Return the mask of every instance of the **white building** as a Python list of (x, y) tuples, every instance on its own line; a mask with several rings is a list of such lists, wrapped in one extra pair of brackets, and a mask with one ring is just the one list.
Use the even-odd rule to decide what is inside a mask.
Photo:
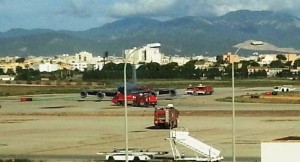
[(71, 63), (71, 70), (79, 69), (77, 70), (82, 71), (83, 71), (88, 68), (88, 64), (86, 62), (83, 62), (79, 63)]
[(276, 141), (272, 142), (265, 142), (261, 143), (261, 162), (287, 162), (289, 161), (300, 162), (300, 153), (299, 155), (300, 147), (300, 142), (292, 141)]
[(148, 44), (145, 46), (137, 48), (135, 46), (133, 49), (129, 49), (125, 50), (125, 56), (129, 59), (127, 60), (131, 63), (145, 62), (147, 63), (152, 62), (156, 62), (160, 64), (162, 63), (163, 54), (160, 53), (159, 49), (161, 46), (161, 44), (159, 43), (151, 43), (153, 44)]
[(204, 60), (211, 62), (217, 62), (216, 56), (212, 57), (204, 57)]
[(124, 58), (122, 57), (108, 56), (106, 59), (106, 60), (105, 64), (111, 62), (117, 64), (124, 63)]
[(83, 51), (77, 54), (75, 54), (75, 62), (77, 63), (81, 62), (92, 63), (94, 58), (93, 57), (92, 53), (86, 52), (87, 51)]
[(59, 69), (59, 65), (58, 64), (44, 63), (42, 64), (37, 64), (33, 66), (34, 71), (35, 70), (39, 70), (41, 72), (50, 72), (57, 71)]
[(15, 77), (14, 76), (4, 75), (0, 75), (0, 80), (3, 81), (11, 81), (15, 79)]
[(96, 64), (104, 61), (104, 58), (100, 56), (96, 56), (98, 57), (93, 57), (93, 60), (91, 62), (92, 64)]
[(104, 64), (105, 63), (102, 62), (94, 64), (94, 70), (102, 70), (103, 66), (104, 68)]
[(190, 61), (190, 57), (183, 57), (175, 56), (171, 56), (170, 59), (169, 63), (170, 62), (177, 62), (179, 66), (181, 66), (185, 64)]
[(245, 61), (253, 61), (257, 62), (259, 58), (257, 57), (259, 56), (253, 55), (252, 56), (244, 57), (240, 57), (241, 62), (242, 60)]
[(266, 54), (264, 55), (259, 55), (259, 57), (260, 61), (258, 63), (261, 65), (270, 64), (272, 61), (277, 60), (276, 55), (272, 54)]
[(195, 60), (203, 60), (205, 58), (201, 55), (197, 56), (193, 56), (192, 59)]

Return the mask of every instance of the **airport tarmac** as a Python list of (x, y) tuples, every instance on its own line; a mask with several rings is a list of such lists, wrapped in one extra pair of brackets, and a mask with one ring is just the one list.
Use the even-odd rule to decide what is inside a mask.
[[(0, 101), (1, 106), (0, 113), (0, 157), (18, 157), (44, 159), (82, 159), (86, 160), (91, 159), (103, 159), (95, 154), (98, 152), (106, 152), (111, 151), (115, 148), (125, 148), (125, 120), (123, 107), (114, 106), (108, 97), (103, 101), (97, 101), (94, 95), (84, 100), (80, 99), (79, 94), (40, 95), (26, 96), (0, 97)], [(222, 150), (222, 154), (225, 158), (224, 161), (231, 161), (232, 151), (232, 103), (215, 101), (215, 99), (232, 96), (232, 88), (215, 88), (215, 94), (206, 96), (187, 96), (183, 95), (184, 90), (179, 90), (178, 95), (174, 99), (167, 96), (160, 98), (158, 102), (158, 106), (164, 106), (171, 102), (180, 110), (179, 127), (183, 129), (188, 129), (193, 136), (218, 149)], [(236, 156), (239, 161), (260, 161), (260, 143), (263, 141), (271, 141), (280, 138), (290, 136), (299, 136), (300, 132), (299, 105), (293, 104), (263, 104), (235, 103), (235, 108), (237, 112), (236, 121)], [(129, 147), (157, 151), (171, 151), (169, 143), (166, 139), (169, 135), (169, 130), (165, 129), (157, 129), (153, 128), (153, 108), (140, 108), (128, 106)], [(266, 88), (235, 88), (235, 95), (261, 93), (270, 90)], [(20, 101), (20, 97), (32, 97), (33, 101), (25, 102)]]

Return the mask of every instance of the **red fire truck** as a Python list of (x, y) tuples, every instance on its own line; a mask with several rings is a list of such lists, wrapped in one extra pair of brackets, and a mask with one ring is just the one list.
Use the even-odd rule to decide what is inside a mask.
[(214, 92), (214, 88), (210, 85), (205, 85), (199, 84), (198, 86), (194, 87), (188, 86), (190, 87), (186, 88), (186, 94), (191, 95), (210, 95)]
[(159, 127), (162, 128), (176, 128), (178, 125), (178, 121), (179, 111), (173, 107), (173, 104), (167, 104), (169, 105), (165, 108), (155, 108), (154, 115), (154, 125)]
[[(124, 94), (123, 94), (119, 92), (118, 91), (117, 95), (112, 98), (112, 102), (119, 106), (122, 105), (124, 105), (124, 101), (125, 99)], [(127, 102), (128, 104), (132, 104), (133, 99), (136, 94), (128, 94), (127, 97)]]
[[(145, 106), (143, 107), (153, 106), (157, 105), (157, 97), (155, 93), (143, 92), (145, 93), (139, 92), (141, 93), (133, 93), (127, 94), (127, 104), (132, 105), (138, 107)], [(119, 106), (122, 105), (124, 105), (125, 99), (124, 94), (120, 93), (116, 93), (118, 94), (112, 98), (112, 102)]]
[(145, 107), (153, 106), (153, 108), (156, 104), (157, 106), (157, 98), (156, 94), (154, 94), (148, 93), (144, 94), (140, 93), (142, 94), (134, 95), (133, 98), (132, 105), (138, 107), (144, 106)]

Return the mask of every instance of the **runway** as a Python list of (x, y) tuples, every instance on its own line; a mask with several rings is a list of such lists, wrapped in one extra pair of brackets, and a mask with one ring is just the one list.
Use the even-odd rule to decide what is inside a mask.
[[(97, 159), (99, 160), (103, 158), (96, 155), (97, 152), (106, 152), (110, 151), (114, 148), (125, 148), (125, 136), (124, 111), (123, 107), (114, 106), (108, 97), (103, 101), (98, 101), (93, 95), (83, 101), (78, 94), (61, 94), (59, 95), (37, 95), (29, 96), (34, 100), (30, 102), (21, 102), (19, 98), (25, 96), (1, 97), (0, 102), (2, 107), (0, 110), (0, 154), (2, 157), (9, 156), (24, 157), (36, 159), (60, 159), (60, 161), (75, 161)], [(295, 136), (300, 134), (299, 126), (300, 122), (299, 115), (299, 105), (283, 104), (262, 104), (234, 103), (237, 111), (236, 124), (236, 146), (237, 150), (236, 155), (242, 161), (259, 161), (260, 157), (260, 143), (263, 141), (269, 141), (280, 138), (290, 136)], [(181, 111), (179, 121), (179, 126), (190, 131), (193, 135), (218, 149), (221, 149), (226, 161), (230, 161), (232, 154), (232, 120), (231, 115), (232, 103), (215, 101), (214, 99), (231, 96), (232, 92), (231, 88), (215, 88), (215, 94), (206, 96), (187, 96), (183, 95), (183, 90), (179, 90), (179, 96), (172, 98), (167, 97), (161, 98), (158, 102), (158, 106), (164, 106), (171, 102)], [(164, 129), (153, 129), (153, 108), (140, 108), (128, 106), (129, 124), (129, 143), (130, 147), (145, 149), (156, 151), (170, 151), (170, 147), (168, 142), (164, 140), (168, 135), (169, 131)], [(236, 88), (236, 95), (240, 95), (250, 93), (261, 93), (269, 89), (266, 88)]]

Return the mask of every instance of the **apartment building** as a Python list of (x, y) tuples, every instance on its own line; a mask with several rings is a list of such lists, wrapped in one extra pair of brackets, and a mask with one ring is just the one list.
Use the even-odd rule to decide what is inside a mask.
[(170, 62), (177, 62), (179, 66), (181, 66), (185, 64), (191, 60), (190, 57), (182, 57), (175, 55), (176, 56), (171, 56), (170, 58)]
[(76, 70), (76, 69), (80, 71), (83, 71), (88, 68), (88, 64), (85, 62), (78, 62), (76, 63), (71, 63), (70, 66), (71, 70)]
[(240, 60), (239, 56), (231, 53), (232, 52), (228, 52), (223, 55), (223, 60), (226, 62), (231, 63), (235, 62), (239, 62)]
[(161, 44), (159, 43), (151, 43), (153, 44), (148, 44), (145, 46), (139, 47), (135, 47), (132, 49), (128, 49), (124, 51), (124, 55), (128, 58), (128, 62), (137, 64), (137, 63), (141, 62), (145, 62), (147, 63), (152, 62), (156, 62), (160, 64), (162, 63), (163, 55), (164, 54), (160, 53), (159, 49), (161, 46)]
[(75, 56), (75, 63), (85, 62), (88, 63), (92, 63), (94, 58), (92, 53), (85, 51), (81, 51), (83, 52), (76, 53)]
[(36, 70), (40, 71), (41, 72), (53, 72), (59, 70), (59, 65), (57, 64), (52, 64), (48, 62), (49, 63), (35, 64), (33, 65), (33, 69)]

